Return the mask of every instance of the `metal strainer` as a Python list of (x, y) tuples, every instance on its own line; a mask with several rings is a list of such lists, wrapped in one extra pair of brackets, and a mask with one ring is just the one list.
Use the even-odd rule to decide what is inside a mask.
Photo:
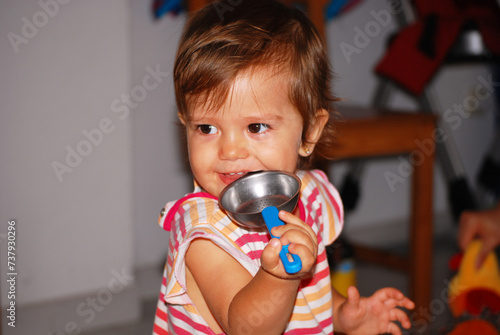
[[(278, 217), (279, 210), (284, 210), (291, 213), (295, 208), (298, 202), (301, 183), (300, 179), (295, 175), (287, 172), (279, 171), (259, 171), (257, 172), (252, 172), (228, 185), (221, 193), (219, 197), (219, 204), (221, 208), (225, 210), (229, 217), (242, 226), (249, 228), (259, 228), (267, 225), (269, 233), (273, 227), (285, 224)], [(301, 270), (302, 266), (300, 258), (296, 255), (288, 253), (288, 245), (284, 245), (280, 253), (280, 257), (287, 272), (291, 274), (296, 273)]]

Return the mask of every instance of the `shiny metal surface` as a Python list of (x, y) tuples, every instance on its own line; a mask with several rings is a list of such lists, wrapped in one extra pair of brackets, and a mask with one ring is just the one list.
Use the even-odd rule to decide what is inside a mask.
[(269, 206), (274, 206), (281, 210), (292, 212), (296, 207), (299, 197), (299, 193), (301, 185), (301, 181), (296, 175), (281, 171), (260, 171), (256, 172), (252, 172), (228, 185), (221, 193), (219, 197), (219, 205), (230, 217), (241, 225), (250, 228), (256, 228), (266, 226), (261, 214), (263, 209)]

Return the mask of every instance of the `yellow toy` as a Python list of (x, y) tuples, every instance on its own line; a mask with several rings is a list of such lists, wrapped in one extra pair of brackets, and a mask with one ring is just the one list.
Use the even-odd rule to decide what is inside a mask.
[(484, 262), (479, 269), (476, 269), (476, 259), (482, 244), (481, 240), (473, 240), (466, 249), (462, 259), (457, 273), (450, 282), (448, 294), (450, 310), (455, 318), (463, 320), (456, 325), (449, 335), (479, 334), (484, 335), (500, 335), (499, 325), (500, 307), (500, 273), (498, 260), (494, 252), (490, 252)]

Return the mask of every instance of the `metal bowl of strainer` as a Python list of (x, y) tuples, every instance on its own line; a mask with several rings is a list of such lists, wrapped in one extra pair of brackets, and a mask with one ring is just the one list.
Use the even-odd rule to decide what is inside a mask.
[(266, 224), (261, 214), (262, 210), (267, 207), (272, 206), (288, 212), (293, 212), (298, 202), (301, 183), (300, 179), (296, 175), (282, 171), (259, 171), (252, 172), (228, 185), (221, 193), (219, 197), (219, 204), (234, 221), (247, 228), (256, 228), (265, 227)]
[[(301, 183), (300, 179), (293, 174), (281, 171), (259, 171), (257, 172), (252, 172), (228, 185), (221, 193), (219, 197), (219, 204), (221, 208), (225, 210), (229, 217), (241, 225), (248, 228), (254, 228), (267, 227), (272, 238), (280, 238), (271, 234), (272, 227), (285, 224), (278, 217), (279, 210), (290, 212), (294, 210), (298, 202)], [(301, 260), (299, 256), (288, 252), (288, 245), (283, 245), (280, 254), (280, 258), (287, 273), (292, 274), (299, 272), (302, 268)]]

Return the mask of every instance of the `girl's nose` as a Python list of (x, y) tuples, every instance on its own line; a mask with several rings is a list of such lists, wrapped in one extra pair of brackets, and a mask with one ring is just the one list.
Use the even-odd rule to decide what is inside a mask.
[(219, 151), (219, 158), (222, 160), (234, 160), (247, 158), (249, 153), (248, 148), (248, 144), (244, 136), (240, 136), (236, 134), (229, 134), (226, 136), (222, 136), (220, 140)]

